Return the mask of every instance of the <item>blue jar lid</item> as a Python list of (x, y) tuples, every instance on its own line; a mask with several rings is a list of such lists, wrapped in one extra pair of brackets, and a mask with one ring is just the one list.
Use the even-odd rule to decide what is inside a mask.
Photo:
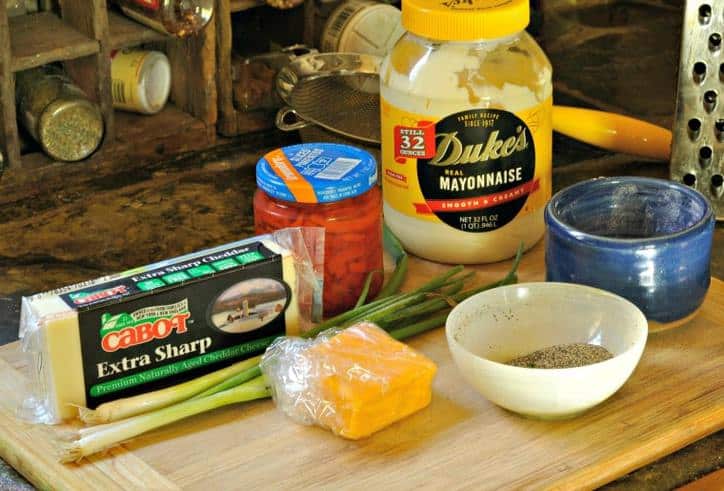
[(268, 153), (258, 161), (256, 168), (256, 178), (258, 187), (272, 197), (286, 201), (304, 203), (330, 203), (357, 196), (366, 192), (377, 183), (377, 163), (370, 153), (355, 147), (341, 144), (323, 143), (307, 143), (284, 147)]

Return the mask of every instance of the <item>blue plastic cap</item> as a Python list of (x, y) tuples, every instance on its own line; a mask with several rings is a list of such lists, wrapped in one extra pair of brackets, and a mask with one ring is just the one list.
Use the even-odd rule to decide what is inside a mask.
[(361, 195), (377, 184), (377, 165), (373, 156), (368, 152), (349, 145), (326, 143), (307, 143), (284, 147), (268, 153), (258, 161), (256, 168), (256, 178), (258, 187), (272, 197), (286, 201), (304, 203), (330, 203)]

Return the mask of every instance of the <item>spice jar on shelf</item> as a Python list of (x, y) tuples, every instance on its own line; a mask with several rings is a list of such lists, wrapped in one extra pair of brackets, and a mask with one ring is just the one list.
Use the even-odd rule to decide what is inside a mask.
[(324, 315), (329, 316), (353, 308), (369, 274), (375, 270), (368, 297), (372, 299), (381, 288), (383, 265), (381, 195), (377, 182), (377, 164), (368, 152), (346, 145), (322, 143), (289, 146), (269, 152), (257, 163), (256, 172), (258, 189), (254, 198), (254, 212), (256, 232), (260, 234), (287, 227), (311, 226), (325, 228), (324, 273)]
[(372, 0), (346, 0), (331, 13), (324, 26), (321, 37), (321, 52), (339, 52), (360, 53), (383, 56), (389, 51), (404, 33), (401, 23), (401, 11), (392, 5)]
[(197, 33), (202, 30), (213, 16), (214, 8), (214, 0), (115, 0), (126, 15), (143, 24), (162, 33), (182, 37)]
[(52, 158), (61, 161), (76, 161), (84, 159), (93, 153), (100, 144), (104, 134), (104, 121), (98, 105), (88, 99), (84, 92), (71, 81), (60, 69), (53, 66), (45, 66), (17, 73), (16, 94), (19, 119), (27, 131), (41, 146), (44, 152)]
[(171, 69), (168, 59), (164, 53), (159, 51), (131, 50), (113, 51), (112, 56), (111, 71), (112, 97), (115, 108), (145, 114), (155, 114), (163, 109), (168, 99), (171, 86)]

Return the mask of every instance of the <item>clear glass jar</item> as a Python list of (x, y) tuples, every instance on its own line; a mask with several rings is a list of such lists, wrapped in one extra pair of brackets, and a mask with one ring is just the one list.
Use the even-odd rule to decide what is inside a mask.
[(126, 15), (162, 33), (183, 37), (197, 33), (202, 30), (213, 16), (214, 8), (214, 0), (116, 0)]
[(324, 227), (325, 233), (323, 304), (325, 317), (351, 309), (357, 301), (369, 273), (376, 271), (367, 298), (374, 298), (382, 285), (383, 257), (381, 192), (377, 183), (376, 162), (370, 154), (360, 149), (344, 145), (322, 143), (294, 145), (273, 151), (263, 157), (257, 165), (257, 183), (259, 187), (254, 197), (254, 215), (256, 234), (262, 234), (288, 227)]
[(338, 52), (371, 54), (377, 56), (384, 56), (403, 34), (400, 18), (401, 14), (397, 8), (391, 5), (374, 0), (345, 0), (331, 14), (324, 25), (321, 36), (320, 47), (321, 52)]
[(58, 161), (72, 162), (82, 160), (91, 155), (101, 144), (104, 134), (104, 122), (99, 106), (88, 99), (86, 95), (64, 72), (51, 64), (16, 73), (16, 97), (19, 120), (30, 135), (40, 144), (47, 155)]
[(513, 0), (503, 3), (493, 0), (438, 3), (432, 0), (402, 0), (402, 22), (407, 31), (383, 61), (381, 70), (382, 152), (384, 211), (386, 223), (410, 252), (431, 260), (452, 263), (480, 263), (497, 261), (513, 256), (522, 241), (526, 248), (532, 247), (544, 234), (543, 209), (551, 194), (552, 98), (552, 69), (547, 57), (532, 37), (525, 32), (529, 17), (528, 0)]

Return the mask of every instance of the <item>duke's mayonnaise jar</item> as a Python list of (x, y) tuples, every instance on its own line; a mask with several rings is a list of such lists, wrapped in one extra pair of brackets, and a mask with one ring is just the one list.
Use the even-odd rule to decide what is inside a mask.
[(385, 58), (381, 68), (381, 107), (384, 213), (386, 222), (408, 251), (434, 261), (456, 263), (478, 263), (498, 261), (513, 256), (521, 242), (531, 248), (544, 234), (543, 209), (551, 194), (552, 124), (552, 72), (550, 63), (541, 48), (524, 30), (529, 21), (529, 0), (402, 0), (402, 23), (407, 31)]

